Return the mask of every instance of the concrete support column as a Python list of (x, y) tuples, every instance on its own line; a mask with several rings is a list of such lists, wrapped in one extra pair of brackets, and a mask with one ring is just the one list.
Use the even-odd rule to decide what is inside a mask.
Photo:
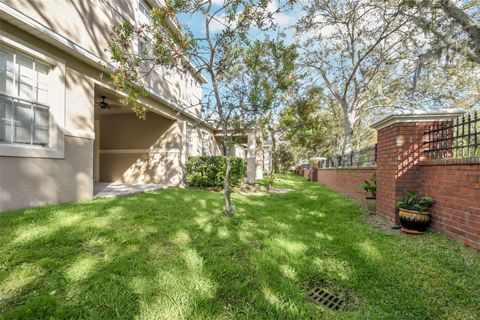
[(408, 114), (396, 114), (386, 117), (371, 126), (377, 130), (377, 213), (394, 223), (398, 223), (398, 211), (396, 208), (396, 202), (402, 198), (407, 190), (412, 191), (421, 192), (422, 183), (421, 178), (421, 168), (418, 163), (425, 158), (424, 139), (424, 133), (430, 125), (437, 121), (445, 121), (464, 113), (464, 110), (453, 110), (430, 112), (419, 112)]
[(254, 131), (248, 133), (247, 148), (247, 183), (252, 184), (254, 184), (256, 180), (256, 154), (257, 156), (256, 139), (255, 132)]
[(255, 132), (256, 143), (258, 141), (260, 145), (256, 147), (256, 172), (255, 177), (256, 175), (256, 180), (263, 179), (264, 169), (264, 159), (263, 140), (261, 136), (260, 136), (259, 132)]

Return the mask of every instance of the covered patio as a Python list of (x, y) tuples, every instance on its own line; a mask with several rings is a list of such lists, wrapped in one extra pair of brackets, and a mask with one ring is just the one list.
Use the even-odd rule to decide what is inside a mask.
[(167, 188), (169, 186), (166, 184), (129, 184), (118, 182), (95, 182), (94, 185), (94, 198), (111, 198), (113, 197), (129, 195), (146, 192), (158, 190)]
[(171, 186), (178, 186), (182, 184), (183, 171), (181, 163), (182, 159), (182, 127), (181, 122), (162, 113), (152, 109), (148, 111), (145, 120), (140, 119), (128, 108), (119, 103), (120, 97), (105, 87), (95, 86), (95, 138), (93, 162), (94, 174), (94, 187), (93, 194), (94, 198), (125, 195), (154, 190)]

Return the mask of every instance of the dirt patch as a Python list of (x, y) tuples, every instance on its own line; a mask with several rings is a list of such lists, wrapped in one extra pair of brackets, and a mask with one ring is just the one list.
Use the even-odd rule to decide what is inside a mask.
[(395, 233), (401, 233), (400, 229), (396, 228), (395, 224), (394, 224), (390, 221), (380, 216), (373, 214), (365, 213), (364, 215), (365, 221), (376, 228), (381, 229), (388, 232)]

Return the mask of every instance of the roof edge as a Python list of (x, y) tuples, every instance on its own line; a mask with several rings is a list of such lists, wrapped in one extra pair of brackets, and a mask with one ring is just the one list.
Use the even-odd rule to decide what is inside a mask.
[(370, 125), (370, 127), (374, 129), (379, 130), (396, 123), (417, 122), (421, 122), (438, 121), (450, 119), (465, 114), (467, 111), (463, 109), (441, 109), (443, 110), (427, 111), (419, 110), (406, 113), (393, 113)]

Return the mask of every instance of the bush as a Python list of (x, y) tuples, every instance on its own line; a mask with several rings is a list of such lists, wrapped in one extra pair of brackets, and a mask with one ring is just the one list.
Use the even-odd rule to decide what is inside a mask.
[[(199, 187), (203, 188), (210, 187), (222, 187), (224, 180), (226, 168), (226, 158), (223, 156), (193, 156), (188, 159), (186, 166), (187, 171), (186, 180), (187, 184), (192, 187)], [(231, 159), (232, 165), (231, 179), (232, 185), (238, 185), (244, 177), (245, 173), (245, 162), (240, 158), (235, 157)]]

